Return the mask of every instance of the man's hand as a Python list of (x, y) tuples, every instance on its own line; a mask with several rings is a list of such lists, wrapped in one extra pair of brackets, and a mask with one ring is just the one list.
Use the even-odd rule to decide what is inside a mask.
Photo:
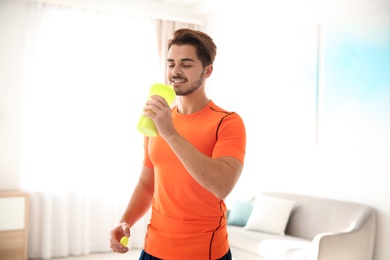
[(159, 135), (165, 139), (167, 135), (175, 134), (176, 131), (173, 125), (172, 115), (171, 108), (163, 97), (156, 95), (152, 95), (150, 99), (146, 103), (144, 109), (143, 115), (148, 117), (152, 119), (158, 131)]
[(120, 241), (123, 236), (130, 237), (130, 226), (126, 223), (122, 222), (112, 230), (111, 231), (109, 235), (109, 240), (111, 249), (115, 252), (120, 253), (124, 253), (128, 252), (129, 248), (124, 246), (120, 243)]

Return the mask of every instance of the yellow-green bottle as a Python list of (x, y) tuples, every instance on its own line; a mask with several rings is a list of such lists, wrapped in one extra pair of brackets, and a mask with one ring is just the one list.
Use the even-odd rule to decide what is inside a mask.
[[(162, 97), (167, 101), (168, 105), (172, 104), (176, 96), (176, 94), (172, 86), (164, 84), (158, 83), (154, 83), (150, 88), (149, 92), (148, 99), (150, 99), (152, 95), (158, 95)], [(142, 115), (139, 120), (138, 124), (137, 125), (137, 130), (144, 134), (145, 135), (151, 137), (156, 137), (158, 134), (157, 130), (152, 119)]]

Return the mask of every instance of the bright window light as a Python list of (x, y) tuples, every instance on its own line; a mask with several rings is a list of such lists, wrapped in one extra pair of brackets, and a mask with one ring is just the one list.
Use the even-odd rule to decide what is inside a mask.
[(159, 80), (157, 43), (155, 22), (149, 19), (52, 7), (39, 8), (35, 9), (37, 16), (45, 19), (35, 19), (34, 14), (31, 18), (31, 28), (38, 28), (31, 32), (31, 43), (29, 47), (28, 70), (23, 91), (22, 140), (22, 182), (25, 189), (36, 191), (101, 191), (109, 188), (120, 189), (131, 189), (131, 185), (135, 185), (142, 164), (143, 148), (143, 136), (135, 128), (148, 92), (149, 86)]

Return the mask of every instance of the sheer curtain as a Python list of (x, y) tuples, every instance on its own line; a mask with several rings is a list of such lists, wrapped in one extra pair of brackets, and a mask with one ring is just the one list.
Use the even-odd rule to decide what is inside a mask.
[[(23, 189), (31, 192), (29, 242), (29, 258), (45, 258), (87, 254), (100, 251), (110, 251), (107, 234), (118, 222), (138, 177), (142, 162), (143, 150), (143, 137), (135, 128), (147, 95), (148, 88), (152, 83), (165, 81), (161, 76), (157, 40), (157, 20), (70, 8), (42, 3), (34, 3), (30, 5), (29, 20), (30, 34), (26, 62), (27, 66), (24, 81), (22, 104), (21, 179)], [(145, 229), (149, 220), (147, 216), (132, 229), (131, 247), (142, 247)]]

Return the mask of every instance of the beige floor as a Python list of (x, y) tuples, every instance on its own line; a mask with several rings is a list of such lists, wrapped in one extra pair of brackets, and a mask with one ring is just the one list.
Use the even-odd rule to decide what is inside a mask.
[[(54, 258), (51, 260), (139, 260), (139, 257), (141, 250), (137, 249), (134, 249), (125, 254), (111, 253), (107, 253), (93, 254), (86, 256), (71, 257), (63, 258)], [(233, 260), (237, 260), (239, 259), (233, 258)]]
[(87, 256), (68, 257), (66, 258), (54, 258), (51, 260), (138, 260), (141, 250), (137, 249), (134, 249), (125, 254), (111, 253), (107, 253), (91, 254)]

